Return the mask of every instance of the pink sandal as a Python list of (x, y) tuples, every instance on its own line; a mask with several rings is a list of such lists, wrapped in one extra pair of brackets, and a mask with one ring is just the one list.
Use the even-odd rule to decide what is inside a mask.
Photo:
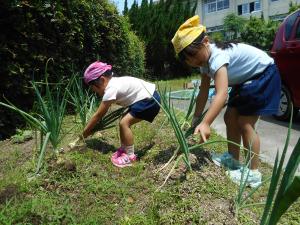
[(132, 166), (132, 162), (136, 161), (137, 158), (135, 154), (129, 155), (125, 154), (127, 153), (122, 153), (120, 157), (114, 158), (112, 156), (111, 160), (114, 165), (121, 168), (129, 166)]
[(125, 150), (121, 147), (119, 148), (118, 148), (116, 152), (112, 154), (114, 155), (111, 156), (111, 160), (115, 159), (119, 157), (124, 153), (125, 153)]

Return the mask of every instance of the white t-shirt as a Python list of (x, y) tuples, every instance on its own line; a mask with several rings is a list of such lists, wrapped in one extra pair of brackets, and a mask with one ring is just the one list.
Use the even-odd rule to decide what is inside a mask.
[(223, 50), (219, 48), (214, 44), (210, 44), (211, 55), (207, 67), (200, 67), (200, 72), (206, 74), (210, 77), (214, 79), (215, 74), (223, 65), (227, 64), (228, 79), (229, 85), (241, 84), (242, 83), (258, 74), (263, 72), (268, 66), (274, 63), (274, 60), (263, 51), (259, 49), (252, 46), (245, 44), (239, 43), (237, 44), (232, 44), (232, 48), (228, 48)]
[(106, 86), (102, 100), (103, 101), (116, 100), (116, 104), (126, 107), (131, 105), (138, 101), (148, 98), (152, 97), (155, 90), (155, 84), (144, 81), (144, 80), (133, 77), (128, 76), (124, 76), (122, 77), (112, 77), (108, 83), (107, 88)]

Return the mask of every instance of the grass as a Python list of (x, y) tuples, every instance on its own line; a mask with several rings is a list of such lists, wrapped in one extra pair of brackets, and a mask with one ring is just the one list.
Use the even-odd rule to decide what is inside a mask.
[[(87, 147), (66, 153), (61, 156), (64, 160), (59, 163), (47, 150), (46, 155), (46, 163), (39, 176), (32, 180), (27, 180), (28, 174), (34, 173), (33, 153), (35, 149), (35, 139), (19, 144), (13, 143), (9, 140), (0, 142), (0, 224), (122, 224), (127, 225), (138, 224), (257, 224), (263, 212), (263, 207), (253, 207), (241, 209), (237, 217), (233, 211), (234, 201), (238, 187), (232, 183), (225, 175), (225, 170), (214, 166), (209, 157), (209, 152), (224, 152), (227, 148), (225, 143), (216, 143), (191, 152), (196, 155), (196, 161), (193, 165), (193, 171), (188, 173), (182, 173), (179, 164), (175, 173), (160, 192), (154, 192), (163, 181), (167, 173), (160, 173), (156, 172), (171, 156), (176, 147), (177, 141), (170, 124), (162, 127), (161, 131), (157, 133), (158, 129), (165, 120), (165, 115), (161, 112), (152, 124), (145, 122), (137, 124), (134, 128), (136, 152), (140, 159), (133, 167), (122, 169), (114, 167), (109, 160), (113, 151), (119, 147), (118, 130), (114, 128), (103, 131), (101, 138), (92, 137), (87, 140)], [(278, 224), (300, 224), (299, 216), (300, 204), (299, 199), (280, 220)], [(266, 186), (261, 189), (249, 199), (249, 204), (265, 200), (267, 195)], [(63, 133), (70, 130), (74, 122), (74, 116), (68, 116), (64, 118)], [(67, 134), (58, 147), (65, 147), (77, 134)], [(262, 171), (264, 178), (271, 176), (271, 169), (268, 165), (262, 164)], [(224, 140), (224, 138), (213, 132), (211, 140)], [(245, 193), (251, 190), (246, 188)]]
[(173, 79), (165, 81), (158, 81), (158, 84), (159, 82), (161, 88), (164, 89), (165, 87), (169, 88), (170, 86), (172, 89), (172, 91), (180, 90), (184, 88), (183, 87), (184, 83), (188, 83), (192, 81), (190, 80), (196, 80), (201, 79), (199, 75), (195, 74), (192, 75), (188, 77), (185, 77), (181, 78)]

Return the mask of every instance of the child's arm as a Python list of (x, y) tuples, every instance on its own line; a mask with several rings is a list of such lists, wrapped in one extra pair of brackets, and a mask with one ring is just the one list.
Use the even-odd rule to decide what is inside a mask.
[(95, 126), (102, 118), (106, 113), (111, 105), (114, 101), (113, 100), (111, 101), (102, 101), (96, 112), (94, 114), (84, 129), (83, 134), (82, 133), (83, 138), (84, 138), (88, 137), (91, 133), (92, 130)]
[(194, 115), (195, 117), (199, 117), (201, 116), (206, 104), (208, 97), (209, 90), (210, 84), (210, 80), (212, 79), (205, 74), (201, 76), (203, 77), (202, 78), (201, 81), (200, 90), (196, 100), (196, 105)]
[(208, 137), (209, 139), (210, 133), (210, 126), (211, 124), (220, 112), (222, 109), (226, 101), (228, 92), (228, 79), (227, 70), (226, 66), (223, 66), (216, 72), (215, 77), (215, 82), (216, 94), (212, 103), (204, 118), (201, 123), (197, 126), (194, 133), (200, 133), (202, 140), (205, 142)]

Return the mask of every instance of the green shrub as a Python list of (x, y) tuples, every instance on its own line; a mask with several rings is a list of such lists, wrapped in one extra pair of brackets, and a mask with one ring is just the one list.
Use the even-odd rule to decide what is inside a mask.
[(213, 32), (215, 33), (211, 33), (210, 38), (213, 42), (220, 42), (224, 41), (224, 36), (222, 32)]
[[(33, 91), (29, 83), (34, 77), (34, 81), (44, 81), (43, 73), (47, 59), (54, 58), (54, 63), (48, 66), (49, 82), (69, 79), (74, 72), (82, 72), (88, 64), (97, 59), (108, 62), (113, 65), (116, 72), (122, 75), (129, 74), (135, 76), (143, 76), (144, 70), (144, 53), (143, 44), (131, 30), (127, 19), (119, 15), (115, 7), (107, 0), (89, 0), (57, 1), (39, 0), (25, 1), (17, 0), (13, 1), (5, 0), (0, 3), (0, 24), (1, 28), (0, 39), (0, 56), (1, 60), (0, 75), (0, 101), (4, 100), (3, 95), (20, 108), (27, 111), (31, 109), (33, 102)], [(0, 139), (11, 135), (14, 131), (19, 118), (4, 108), (0, 108)]]
[(268, 51), (271, 49), (275, 36), (275, 34), (278, 28), (279, 24), (279, 22), (273, 21), (269, 21), (267, 22), (260, 18), (252, 17), (247, 22), (242, 31), (241, 34), (242, 41), (266, 51)]

